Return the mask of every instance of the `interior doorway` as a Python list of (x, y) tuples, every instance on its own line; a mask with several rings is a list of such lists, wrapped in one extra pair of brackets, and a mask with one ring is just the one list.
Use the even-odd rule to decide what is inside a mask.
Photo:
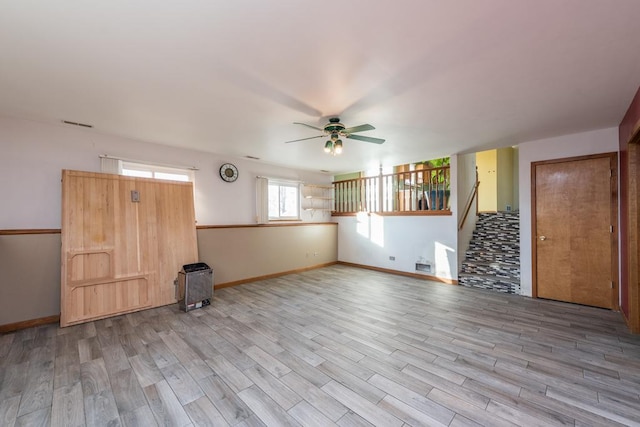
[(546, 161), (532, 163), (532, 210), (533, 296), (617, 310), (618, 306), (617, 199), (617, 153), (604, 154)]
[(476, 168), (478, 175), (478, 179), (481, 184), (478, 189), (477, 207), (479, 212), (496, 212), (515, 211), (519, 210), (518, 172), (518, 157), (519, 155), (517, 147), (506, 147), (502, 148), (478, 152), (475, 154), (476, 160)]

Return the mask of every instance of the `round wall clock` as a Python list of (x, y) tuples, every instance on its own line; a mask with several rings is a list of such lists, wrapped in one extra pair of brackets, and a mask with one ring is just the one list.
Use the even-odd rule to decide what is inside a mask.
[(227, 182), (234, 182), (238, 177), (238, 170), (236, 166), (230, 163), (224, 163), (220, 168), (219, 172), (222, 179)]

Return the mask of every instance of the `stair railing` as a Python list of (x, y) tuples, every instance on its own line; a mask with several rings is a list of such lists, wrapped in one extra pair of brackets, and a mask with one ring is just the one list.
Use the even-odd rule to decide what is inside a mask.
[(333, 216), (352, 215), (361, 212), (366, 212), (386, 214), (413, 215), (450, 214), (450, 166), (433, 167), (385, 174), (381, 173), (377, 176), (358, 178), (333, 182), (334, 190), (334, 203)]
[[(472, 188), (468, 197), (467, 203), (465, 205), (464, 215), (458, 225), (458, 230), (462, 230), (467, 218), (472, 205), (478, 194), (478, 188), (480, 184), (478, 177), (478, 172), (476, 166), (475, 182)], [(478, 208), (476, 202), (476, 217), (478, 214)]]

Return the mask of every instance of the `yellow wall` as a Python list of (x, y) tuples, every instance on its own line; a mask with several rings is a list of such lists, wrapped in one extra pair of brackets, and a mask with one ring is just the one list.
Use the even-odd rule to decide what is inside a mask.
[(513, 190), (513, 205), (512, 210), (519, 210), (519, 151), (518, 147), (513, 147), (513, 181), (514, 185)]
[(518, 209), (517, 202), (518, 193), (517, 170), (514, 166), (517, 162), (517, 154), (512, 147), (508, 147), (495, 150), (490, 150), (476, 153), (476, 162), (480, 184), (478, 194), (478, 210), (481, 212), (487, 212), (506, 211), (509, 205), (512, 211)]
[(357, 179), (361, 177), (363, 175), (359, 172), (355, 172), (351, 173), (348, 173), (334, 176), (334, 181), (341, 181), (346, 180)]
[(497, 203), (496, 207), (498, 211), (506, 211), (508, 206), (510, 206), (512, 210), (514, 203), (513, 201), (514, 193), (513, 166), (514, 150), (510, 147), (505, 148), (501, 148), (497, 150), (497, 175), (496, 179), (497, 185)]
[(478, 191), (478, 210), (481, 212), (495, 212), (497, 209), (498, 198), (497, 187), (497, 152), (495, 149), (476, 153), (476, 163), (478, 170), (478, 177), (480, 184)]

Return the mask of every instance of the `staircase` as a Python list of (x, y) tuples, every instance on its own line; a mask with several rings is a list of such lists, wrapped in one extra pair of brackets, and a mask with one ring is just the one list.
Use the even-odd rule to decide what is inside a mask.
[(476, 288), (488, 289), (506, 293), (520, 294), (520, 271), (519, 212), (499, 212), (497, 213), (481, 213), (476, 224), (475, 230), (458, 278), (459, 285)]

